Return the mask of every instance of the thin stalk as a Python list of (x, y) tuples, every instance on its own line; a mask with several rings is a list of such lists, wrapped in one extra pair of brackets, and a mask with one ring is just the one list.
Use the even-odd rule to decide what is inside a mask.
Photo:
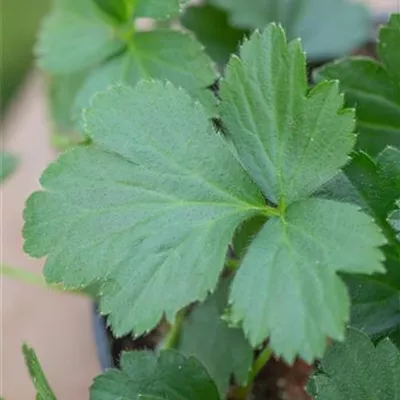
[(175, 320), (168, 333), (162, 345), (162, 349), (168, 349), (175, 348), (177, 345), (179, 341), (181, 331), (186, 314), (186, 309), (181, 309), (176, 315)]
[(78, 290), (71, 290), (65, 289), (64, 285), (58, 284), (48, 284), (42, 276), (22, 269), (12, 267), (5, 265), (0, 265), (0, 275), (32, 285), (59, 292), (77, 294), (87, 296), (82, 291)]
[(272, 351), (269, 347), (265, 347), (255, 360), (249, 373), (246, 385), (245, 386), (236, 388), (232, 396), (235, 400), (243, 400), (247, 399), (250, 392), (252, 388), (253, 383), (257, 376), (270, 359), (272, 355)]

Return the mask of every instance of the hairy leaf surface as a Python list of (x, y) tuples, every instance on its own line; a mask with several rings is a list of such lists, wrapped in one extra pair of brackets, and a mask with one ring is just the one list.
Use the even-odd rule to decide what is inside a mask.
[(323, 82), (308, 93), (305, 58), (299, 42), (295, 41), (287, 45), (283, 29), (271, 24), (261, 35), (257, 31), (240, 49), (240, 59), (233, 56), (228, 65), (225, 78), (221, 85), (221, 114), (223, 122), (227, 127), (243, 163), (253, 178), (259, 185), (268, 199), (274, 203), (288, 204), (307, 197), (323, 184), (337, 174), (340, 167), (347, 162), (349, 153), (354, 145), (355, 137), (352, 132), (354, 127), (354, 112), (350, 110), (343, 110), (343, 97), (338, 92), (338, 85), (334, 82)]
[(102, 313), (111, 314), (109, 319), (116, 335), (122, 335), (134, 329), (137, 335), (154, 327), (164, 312), (170, 319), (182, 307), (195, 300), (204, 299), (208, 291), (214, 289), (225, 258), (226, 250), (236, 228), (243, 220), (264, 211), (262, 196), (222, 139), (213, 129), (202, 107), (192, 101), (188, 95), (169, 84), (165, 86), (160, 83), (142, 83), (134, 89), (118, 86), (96, 96), (90, 109), (86, 112), (85, 128), (95, 145), (68, 151), (46, 170), (40, 182), (46, 191), (35, 193), (28, 201), (25, 213), (25, 250), (34, 257), (48, 256), (44, 273), (50, 282), (63, 282), (68, 287), (85, 286), (97, 280), (103, 280), (101, 306)]
[(244, 331), (253, 345), (258, 345), (267, 337), (273, 350), (291, 363), (298, 353), (306, 362), (323, 355), (326, 343), (326, 338), (343, 339), (344, 325), (349, 316), (349, 301), (344, 284), (337, 275), (338, 271), (357, 273), (370, 273), (384, 271), (382, 264), (383, 256), (377, 246), (385, 244), (385, 238), (377, 229), (370, 217), (362, 213), (353, 205), (318, 199), (309, 199), (289, 206), (284, 218), (271, 218), (263, 227), (249, 247), (233, 283), (230, 299), (232, 306), (230, 317), (233, 321), (242, 321)]
[(365, 334), (355, 330), (349, 329), (345, 342), (336, 344), (328, 350), (321, 362), (321, 367), (323, 374), (317, 374), (314, 378), (316, 397), (320, 400), (364, 400), (368, 399), (391, 400), (400, 400), (400, 352), (389, 339), (382, 340), (376, 347)]
[(204, 368), (194, 357), (186, 358), (177, 352), (172, 350), (161, 351), (159, 357), (148, 351), (135, 351), (122, 353), (121, 360), (121, 370), (111, 369), (95, 379), (91, 391), (90, 400), (113, 400), (117, 399), (130, 400), (157, 400), (161, 399), (168, 400), (220, 400), (217, 389)]

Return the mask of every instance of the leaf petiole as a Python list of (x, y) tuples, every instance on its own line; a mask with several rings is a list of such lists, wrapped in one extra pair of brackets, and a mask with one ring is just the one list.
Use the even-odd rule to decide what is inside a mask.
[(180, 335), (180, 334), (186, 314), (186, 310), (185, 308), (181, 310), (176, 314), (175, 320), (170, 329), (161, 347), (164, 350), (168, 349), (175, 348), (178, 343)]
[(4, 276), (9, 278), (40, 287), (53, 290), (59, 292), (75, 294), (81, 295), (85, 295), (85, 293), (78, 289), (74, 290), (70, 290), (66, 289), (63, 285), (59, 284), (48, 284), (42, 276), (19, 268), (16, 268), (5, 265), (0, 265), (0, 276)]

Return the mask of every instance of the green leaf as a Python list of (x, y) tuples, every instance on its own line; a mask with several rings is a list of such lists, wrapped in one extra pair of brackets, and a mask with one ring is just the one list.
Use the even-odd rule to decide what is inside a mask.
[(111, 314), (109, 319), (116, 335), (120, 336), (133, 330), (138, 335), (154, 327), (164, 312), (170, 320), (179, 309), (196, 300), (203, 300), (209, 291), (214, 289), (225, 260), (226, 251), (236, 228), (242, 221), (256, 214), (268, 212), (260, 193), (222, 139), (214, 130), (201, 106), (193, 102), (183, 90), (156, 82), (144, 82), (133, 88), (118, 86), (96, 96), (85, 116), (85, 128), (95, 145), (87, 147), (80, 147), (65, 153), (45, 171), (40, 182), (47, 191), (35, 193), (28, 201), (25, 213), (25, 250), (32, 256), (39, 257), (48, 256), (44, 273), (50, 283), (63, 281), (66, 287), (85, 286), (97, 280), (103, 280), (101, 306), (102, 313)]
[(352, 4), (346, 0), (254, 0), (250, 8), (247, 2), (240, 0), (207, 0), (212, 4), (227, 11), (230, 16), (231, 25), (244, 29), (264, 28), (269, 22), (276, 22), (282, 24), (290, 39), (300, 37), (309, 58), (314, 59), (330, 59), (346, 53), (362, 44), (369, 39), (371, 18), (366, 7), (360, 4)]
[(233, 373), (239, 384), (245, 384), (251, 367), (253, 356), (253, 352), (241, 329), (233, 328), (229, 327), (227, 323), (220, 318), (227, 306), (228, 291), (230, 280), (225, 278), (214, 293), (208, 297), (206, 301), (195, 308), (185, 320), (182, 331), (178, 348), (183, 354), (193, 356), (201, 362), (206, 368), (211, 377), (218, 387), (221, 398), (225, 398), (230, 384), (230, 377)]
[(389, 23), (381, 28), (379, 36), (379, 42), (378, 47), (379, 55), (388, 72), (396, 83), (397, 82), (400, 87), (400, 54), (399, 50), (400, 42), (400, 13), (390, 15)]
[(371, 59), (353, 57), (326, 65), (316, 73), (316, 80), (329, 79), (339, 79), (341, 89), (346, 93), (346, 105), (351, 106), (356, 106), (358, 138), (357, 147), (366, 151), (372, 155), (376, 155), (388, 145), (400, 147), (400, 85), (396, 85), (382, 65)]
[(381, 336), (390, 332), (395, 328), (400, 325), (400, 290), (368, 277), (360, 276), (346, 276), (345, 281), (349, 290), (352, 305), (351, 310), (351, 314), (350, 325), (366, 333), (370, 336), (377, 337)]
[(187, 7), (181, 18), (181, 22), (184, 27), (194, 32), (198, 40), (204, 45), (207, 52), (214, 61), (221, 65), (225, 65), (228, 61), (231, 54), (236, 52), (243, 38), (247, 31), (235, 28), (229, 25), (227, 15), (224, 11), (209, 5), (199, 7)]
[(214, 82), (215, 72), (209, 59), (204, 53), (199, 43), (190, 35), (170, 30), (156, 30), (149, 32), (137, 32), (131, 43), (130, 50), (104, 64), (90, 75), (77, 97), (75, 106), (77, 110), (87, 107), (92, 96), (97, 92), (104, 90), (111, 84), (122, 82), (133, 86), (141, 79), (149, 79), (156, 78), (160, 80), (167, 80), (187, 90), (193, 97), (197, 99), (210, 110), (210, 113), (215, 113), (215, 105), (216, 101), (210, 91), (205, 89)]
[(379, 37), (379, 52), (382, 62), (367, 58), (351, 57), (325, 66), (316, 72), (315, 76), (316, 80), (329, 79), (340, 79), (341, 89), (346, 93), (346, 104), (350, 106), (357, 106), (357, 129), (360, 133), (358, 137), (358, 147), (373, 155), (377, 154), (388, 145), (400, 147), (400, 57), (397, 50), (400, 46), (400, 15), (393, 15), (388, 25), (381, 29)]
[(283, 218), (271, 218), (260, 231), (250, 246), (234, 279), (230, 297), (232, 305), (231, 318), (234, 322), (243, 321), (243, 328), (251, 343), (256, 346), (269, 336), (269, 346), (286, 360), (291, 363), (296, 355), (309, 362), (323, 354), (327, 336), (336, 339), (343, 339), (344, 321), (348, 321), (349, 303), (346, 289), (336, 273), (340, 271), (356, 273), (369, 273), (385, 271), (381, 264), (383, 256), (377, 247), (385, 243), (385, 239), (377, 229), (370, 217), (358, 211), (357, 206), (320, 199), (309, 199), (289, 206)]
[(53, 392), (45, 376), (38, 359), (33, 349), (24, 344), (22, 348), (25, 360), (28, 370), (37, 392), (36, 400), (56, 400), (55, 394)]
[(62, 132), (69, 133), (74, 132), (77, 128), (78, 112), (73, 113), (73, 107), (76, 96), (83, 84), (88, 74), (88, 71), (82, 71), (77, 73), (72, 74), (58, 75), (52, 76), (49, 86), (48, 93), (49, 102), (51, 115), (56, 126), (56, 128)]
[(364, 210), (374, 217), (381, 227), (387, 234), (389, 238), (391, 233), (387, 231), (387, 214), (393, 210), (395, 202), (400, 192), (400, 150), (391, 147), (388, 147), (379, 154), (374, 160), (364, 153), (359, 153), (354, 156), (351, 163), (345, 169), (346, 175), (354, 187), (363, 199), (364, 206)]
[(396, 203), (396, 204), (398, 208), (394, 211), (391, 212), (388, 218), (388, 222), (397, 233), (396, 237), (400, 242), (400, 199), (398, 199)]
[(94, 0), (98, 7), (113, 18), (118, 22), (126, 22), (130, 20), (132, 16), (133, 6), (134, 0)]
[(205, 370), (198, 361), (193, 358), (186, 358), (177, 352), (172, 350), (161, 351), (159, 356), (147, 351), (127, 352), (122, 353), (120, 364), (121, 370), (111, 369), (95, 379), (91, 391), (90, 400), (113, 400), (117, 399), (124, 400), (162, 399), (169, 400), (220, 400), (217, 389)]
[(240, 50), (240, 59), (234, 56), (228, 64), (225, 78), (221, 84), (221, 117), (233, 140), (243, 164), (269, 200), (276, 204), (284, 205), (305, 198), (338, 173), (339, 168), (348, 161), (348, 155), (355, 143), (353, 110), (342, 110), (343, 98), (338, 92), (338, 85), (334, 82), (324, 82), (308, 92), (304, 54), (298, 41), (287, 44), (283, 30), (272, 23), (262, 34), (254, 33), (249, 41), (245, 42)]
[(51, 12), (46, 18), (40, 32), (36, 50), (39, 65), (47, 71), (57, 74), (64, 74), (76, 72), (87, 68), (100, 62), (124, 48), (124, 43), (118, 39), (115, 29), (103, 20), (93, 0), (57, 0)]
[(0, 151), (0, 183), (1, 183), (7, 178), (11, 175), (17, 166), (18, 162), (18, 159), (14, 156), (8, 152)]
[(180, 9), (180, 4), (179, 0), (137, 0), (136, 3), (134, 16), (137, 18), (141, 17), (159, 19), (166, 19), (178, 14)]
[(368, 399), (391, 400), (400, 400), (400, 352), (389, 339), (384, 339), (375, 347), (366, 335), (350, 328), (345, 342), (335, 344), (325, 355), (321, 363), (323, 374), (317, 374), (314, 378), (318, 400), (364, 400)]

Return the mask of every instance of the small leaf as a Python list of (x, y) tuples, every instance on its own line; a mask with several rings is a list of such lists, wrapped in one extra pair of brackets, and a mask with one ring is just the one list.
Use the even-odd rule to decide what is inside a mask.
[(137, 32), (131, 44), (130, 50), (97, 68), (87, 79), (76, 100), (75, 109), (78, 110), (87, 107), (91, 98), (95, 93), (106, 89), (110, 84), (121, 83), (126, 83), (133, 86), (142, 79), (150, 79), (167, 80), (187, 90), (192, 96), (200, 101), (211, 113), (215, 113), (215, 100), (211, 92), (206, 89), (214, 82), (215, 72), (209, 59), (203, 52), (202, 48), (190, 35), (170, 30), (156, 30), (149, 32)]
[(271, 218), (260, 231), (250, 246), (234, 279), (230, 297), (232, 308), (231, 317), (233, 321), (242, 321), (243, 328), (252, 345), (258, 345), (269, 336), (269, 345), (275, 353), (291, 363), (297, 354), (308, 363), (323, 354), (327, 337), (342, 339), (345, 324), (349, 315), (349, 301), (345, 287), (337, 275), (338, 271), (357, 273), (383, 272), (383, 253), (377, 248), (385, 243), (385, 238), (378, 230), (371, 219), (352, 205), (319, 199), (309, 199), (289, 206), (283, 218)]
[(123, 42), (117, 38), (114, 28), (102, 20), (93, 0), (57, 0), (51, 12), (46, 18), (40, 32), (36, 50), (39, 65), (47, 71), (57, 74), (65, 74), (80, 71), (100, 62), (121, 50), (124, 46)]
[(250, 370), (254, 352), (245, 338), (242, 329), (230, 328), (226, 322), (220, 318), (227, 306), (227, 299), (230, 280), (224, 279), (214, 293), (208, 297), (206, 301), (195, 308), (186, 319), (184, 323), (178, 348), (183, 354), (193, 356), (201, 362), (205, 367), (218, 388), (222, 399), (226, 397), (227, 390), (230, 385), (230, 380), (232, 373), (240, 385), (245, 384)]
[(391, 212), (388, 218), (388, 222), (397, 233), (396, 237), (400, 242), (400, 199), (398, 199), (396, 203), (397, 207), (399, 208), (392, 212)]
[(133, 11), (133, 6), (134, 0), (94, 0), (98, 7), (113, 18), (118, 22), (125, 22), (129, 21), (132, 17), (130, 11)]
[(235, 28), (229, 25), (227, 15), (224, 11), (209, 5), (205, 5), (201, 7), (187, 7), (181, 18), (181, 21), (184, 27), (194, 32), (198, 40), (204, 45), (207, 52), (214, 61), (221, 65), (226, 64), (231, 54), (237, 51), (240, 43), (247, 31)]
[(354, 113), (350, 110), (342, 110), (343, 98), (338, 92), (337, 84), (333, 82), (324, 82), (308, 92), (305, 59), (298, 40), (287, 45), (283, 29), (271, 23), (261, 36), (257, 31), (240, 49), (240, 59), (234, 56), (229, 62), (226, 72), (226, 77), (221, 84), (221, 113), (222, 121), (227, 127), (243, 164), (271, 202), (284, 205), (305, 198), (337, 174), (340, 167), (346, 163), (355, 141), (355, 136), (352, 132), (354, 127)]
[(101, 311), (106, 314), (111, 314), (109, 320), (116, 335), (120, 336), (133, 330), (138, 335), (153, 328), (165, 312), (170, 320), (178, 310), (196, 300), (203, 300), (209, 291), (214, 289), (225, 260), (227, 248), (238, 225), (244, 220), (265, 211), (262, 196), (221, 137), (215, 132), (202, 107), (196, 103), (181, 89), (155, 82), (140, 83), (135, 89), (119, 86), (96, 96), (85, 116), (85, 128), (95, 145), (69, 150), (46, 170), (41, 179), (42, 186), (48, 191), (34, 193), (27, 203), (24, 232), (26, 252), (36, 257), (48, 256), (45, 266), (45, 274), (49, 282), (63, 282), (68, 287), (82, 287), (99, 280), (102, 284)]
[(134, 14), (135, 18), (143, 17), (147, 18), (162, 19), (166, 19), (178, 14), (180, 9), (180, 4), (179, 0), (136, 0), (135, 12)]
[(379, 52), (382, 62), (367, 58), (352, 57), (326, 65), (316, 72), (315, 76), (316, 80), (329, 79), (340, 79), (341, 89), (346, 93), (346, 104), (350, 106), (357, 106), (357, 129), (360, 133), (358, 137), (358, 148), (364, 150), (373, 156), (376, 155), (388, 145), (400, 147), (400, 58), (398, 48), (400, 48), (400, 13), (391, 17), (389, 24), (381, 29), (379, 39)]
[(41, 367), (38, 359), (33, 349), (24, 344), (22, 348), (25, 360), (28, 370), (37, 392), (36, 400), (57, 400), (47, 380)]
[(262, 29), (270, 22), (280, 23), (285, 29), (290, 39), (301, 38), (305, 50), (310, 59), (330, 59), (345, 54), (362, 44), (369, 39), (369, 35), (371, 23), (371, 18), (367, 8), (360, 4), (352, 4), (346, 0), (253, 0), (251, 8), (244, 0), (209, 0), (210, 4), (217, 6), (228, 12), (232, 25), (244, 29), (252, 30), (256, 28)]
[(350, 328), (345, 342), (336, 344), (326, 352), (321, 364), (323, 374), (318, 374), (313, 378), (315, 382), (316, 398), (320, 400), (364, 400), (368, 399), (391, 400), (400, 400), (400, 352), (389, 339), (384, 339), (375, 347), (366, 335)]
[(4, 180), (10, 176), (13, 172), (17, 166), (18, 162), (17, 158), (11, 154), (10, 153), (1, 151), (0, 154), (0, 183), (4, 182)]
[(186, 358), (177, 352), (172, 350), (161, 351), (159, 356), (147, 351), (123, 352), (121, 358), (121, 370), (111, 369), (95, 379), (90, 396), (90, 400), (114, 400), (118, 399), (125, 400), (154, 400), (158, 399), (173, 400), (220, 400), (217, 389), (205, 370), (198, 361), (193, 358)]

